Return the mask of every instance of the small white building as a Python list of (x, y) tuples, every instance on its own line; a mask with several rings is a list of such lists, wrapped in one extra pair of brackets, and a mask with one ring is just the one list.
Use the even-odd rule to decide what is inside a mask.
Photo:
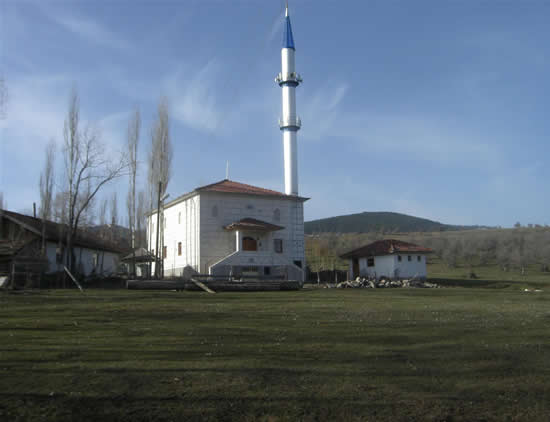
[[(303, 204), (308, 198), (290, 195), (225, 179), (219, 182), (198, 188), (164, 205), (163, 237), (160, 241), (165, 276), (181, 276), (187, 265), (202, 274), (223, 275), (239, 275), (284, 276), (290, 279), (303, 280), (303, 269), (305, 265), (303, 211)], [(147, 238), (151, 240), (153, 255), (156, 242), (157, 210), (149, 216), (149, 232)]]
[(359, 277), (402, 279), (409, 278), (425, 279), (427, 277), (426, 262), (426, 255), (433, 251), (430, 249), (407, 242), (391, 239), (377, 241), (357, 249), (353, 250), (341, 255), (341, 258), (349, 260), (349, 273), (351, 279)]

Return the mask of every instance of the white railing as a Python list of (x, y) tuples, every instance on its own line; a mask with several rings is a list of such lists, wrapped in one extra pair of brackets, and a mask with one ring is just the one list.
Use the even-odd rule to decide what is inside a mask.
[(288, 73), (282, 74), (284, 73), (280, 72), (275, 79), (275, 83), (281, 84), (287, 82), (293, 82), (297, 84), (302, 83), (303, 79), (302, 78), (299, 74), (295, 72)]
[(278, 122), (280, 128), (290, 127), (294, 127), (301, 128), (302, 123), (300, 118), (296, 116), (292, 116), (288, 117), (280, 118)]

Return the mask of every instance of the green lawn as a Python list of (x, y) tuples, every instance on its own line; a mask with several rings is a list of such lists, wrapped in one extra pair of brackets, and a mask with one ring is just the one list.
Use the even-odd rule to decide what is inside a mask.
[[(430, 263), (427, 267), (428, 276), (432, 281), (445, 286), (476, 287), (494, 287), (499, 288), (526, 289), (550, 289), (550, 272), (540, 272), (540, 266), (534, 265), (527, 267), (523, 276), (517, 268), (509, 271), (503, 271), (494, 263), (490, 265), (477, 265), (472, 268), (462, 263), (452, 269), (436, 258), (431, 258)], [(472, 280), (469, 273), (474, 272), (477, 278)]]
[(539, 293), (514, 289), (449, 288), (443, 289), (307, 289), (297, 292), (208, 294), (204, 293), (89, 290), (82, 294), (74, 290), (0, 294), (0, 421), (37, 420), (67, 421), (84, 420), (156, 420), (371, 421), (540, 421), (547, 421), (550, 413), (550, 287)]

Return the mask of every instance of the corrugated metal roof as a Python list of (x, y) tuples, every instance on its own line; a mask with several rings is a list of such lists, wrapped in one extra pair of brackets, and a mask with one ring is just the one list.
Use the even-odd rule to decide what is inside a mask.
[(384, 240), (380, 240), (354, 250), (347, 252), (340, 256), (342, 258), (354, 258), (394, 254), (405, 253), (429, 253), (433, 252), (432, 249), (427, 248), (403, 241), (392, 239), (386, 239)]
[(243, 219), (225, 226), (224, 229), (229, 230), (239, 230), (262, 231), (275, 231), (283, 229), (284, 227), (276, 225), (259, 220), (252, 218), (243, 218)]
[[(73, 240), (73, 245), (93, 249), (103, 250), (117, 253), (121, 252), (120, 248), (115, 245), (110, 244), (109, 242), (99, 238), (90, 233), (86, 233), (79, 230)], [(42, 234), (42, 219), (33, 217), (10, 211), (4, 210), (0, 210), (0, 217), (4, 217), (13, 222), (20, 225), (39, 236)], [(61, 224), (47, 220), (44, 222), (45, 228), (45, 236), (47, 240), (65, 243), (67, 234), (67, 225)]]

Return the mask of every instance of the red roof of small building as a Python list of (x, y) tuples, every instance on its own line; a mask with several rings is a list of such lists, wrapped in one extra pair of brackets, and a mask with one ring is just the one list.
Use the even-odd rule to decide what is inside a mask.
[(432, 249), (427, 248), (403, 241), (391, 239), (387, 239), (383, 240), (380, 240), (354, 250), (347, 252), (340, 256), (342, 258), (352, 258), (376, 256), (403, 253), (414, 253), (418, 254), (423, 253), (429, 253), (433, 252)]
[(225, 226), (224, 229), (229, 230), (239, 230), (262, 231), (275, 231), (283, 229), (284, 227), (276, 225), (259, 220), (252, 218), (243, 218), (243, 219)]

